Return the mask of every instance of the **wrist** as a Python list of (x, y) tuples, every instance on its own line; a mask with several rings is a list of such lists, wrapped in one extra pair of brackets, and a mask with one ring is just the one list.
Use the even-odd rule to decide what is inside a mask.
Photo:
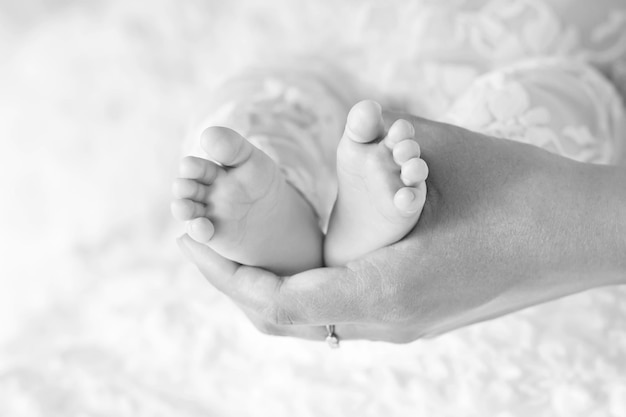
[(596, 268), (598, 278), (604, 285), (619, 284), (626, 284), (626, 171), (623, 167), (588, 164), (576, 164), (577, 179), (581, 184), (581, 194), (584, 198), (584, 213), (589, 223), (581, 247), (588, 253), (587, 257), (592, 258), (589, 262)]
[(538, 240), (543, 254), (545, 277), (559, 285), (571, 287), (574, 292), (601, 286), (626, 283), (626, 191), (624, 186), (625, 180), (623, 171), (616, 167), (580, 163), (550, 155), (549, 168), (538, 172), (537, 180), (541, 182), (540, 209), (535, 212), (537, 225), (541, 232)]

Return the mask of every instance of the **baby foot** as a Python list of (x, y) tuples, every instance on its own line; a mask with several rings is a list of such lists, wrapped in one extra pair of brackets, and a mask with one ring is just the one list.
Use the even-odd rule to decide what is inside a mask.
[(209, 160), (190, 156), (183, 158), (180, 167), (180, 178), (175, 181), (173, 191), (176, 198), (172, 203), (172, 211), (175, 217), (187, 223), (187, 232), (194, 240), (206, 244), (223, 256), (243, 264), (262, 267), (285, 275), (320, 266), (322, 262), (322, 233), (318, 226), (316, 216), (307, 201), (289, 184), (273, 160), (233, 130), (222, 127), (211, 127), (202, 132), (201, 145)]
[(420, 148), (414, 137), (415, 132), (412, 124), (405, 120), (397, 120), (385, 135), (380, 105), (372, 101), (364, 101), (355, 105), (349, 113), (345, 130), (337, 151), (338, 196), (334, 206), (324, 247), (325, 263), (330, 266), (343, 265), (352, 260), (379, 248), (392, 244), (404, 237), (417, 223), (425, 202), (426, 192), (427, 165), (420, 157)]

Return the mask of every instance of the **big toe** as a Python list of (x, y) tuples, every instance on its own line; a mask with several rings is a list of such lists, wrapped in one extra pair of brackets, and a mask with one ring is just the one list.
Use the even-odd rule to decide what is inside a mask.
[(346, 124), (345, 135), (351, 140), (360, 143), (368, 143), (380, 137), (384, 134), (384, 125), (382, 117), (382, 108), (377, 102), (370, 100), (364, 100), (353, 106), (348, 115)]
[(243, 137), (233, 130), (225, 127), (214, 126), (204, 130), (201, 137), (201, 146), (210, 159), (222, 165), (230, 167), (235, 167), (241, 165), (249, 159), (253, 151), (253, 146)]

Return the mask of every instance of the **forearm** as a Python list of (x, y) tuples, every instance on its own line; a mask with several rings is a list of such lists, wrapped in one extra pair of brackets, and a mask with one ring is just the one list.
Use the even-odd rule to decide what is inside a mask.
[(539, 171), (532, 180), (535, 186), (518, 188), (515, 193), (525, 193), (531, 207), (526, 220), (528, 234), (518, 239), (517, 248), (520, 257), (530, 270), (536, 270), (536, 278), (530, 277), (526, 284), (531, 291), (543, 292), (546, 300), (602, 286), (626, 283), (626, 172), (623, 168), (579, 163), (542, 152), (535, 156), (540, 158)]
[[(569, 225), (576, 233), (576, 242), (574, 254), (577, 260), (576, 264), (581, 271), (588, 271), (599, 284), (626, 284), (626, 168), (613, 166), (603, 166), (588, 164), (575, 164), (573, 169), (577, 172), (574, 180), (579, 187), (573, 196), (573, 205), (578, 203), (579, 207), (569, 207), (570, 212), (577, 212), (576, 216), (571, 216)], [(581, 222), (577, 226), (574, 222)]]

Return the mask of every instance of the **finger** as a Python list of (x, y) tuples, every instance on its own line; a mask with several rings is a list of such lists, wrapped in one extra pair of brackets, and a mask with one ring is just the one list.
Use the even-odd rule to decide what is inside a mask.
[(205, 245), (194, 241), (189, 235), (185, 234), (177, 239), (177, 244), (185, 256), (197, 266), (205, 277), (217, 288), (221, 290), (223, 283), (229, 277), (235, 274), (240, 265), (223, 257), (218, 254)]
[(177, 240), (181, 249), (190, 260), (195, 263), (206, 278), (218, 289), (233, 299), (242, 309), (261, 332), (269, 334), (296, 337), (304, 339), (324, 341), (327, 335), (326, 324), (335, 324), (335, 335), (341, 340), (361, 339), (387, 341), (397, 343), (406, 343), (417, 339), (411, 329), (399, 329), (384, 323), (372, 324), (368, 315), (372, 309), (372, 302), (380, 303), (380, 298), (363, 277), (346, 268), (322, 268), (308, 271), (282, 279), (268, 271), (240, 265), (221, 256), (207, 247), (185, 235)]
[(240, 265), (224, 258), (207, 247), (185, 235), (178, 240), (181, 249), (200, 270), (210, 283), (237, 303), (253, 310), (267, 321), (276, 325), (319, 325), (360, 322), (366, 318), (372, 302), (378, 302), (376, 296), (367, 291), (368, 285), (348, 268), (322, 268), (311, 270), (289, 277), (282, 278), (268, 271), (258, 268)]
[[(387, 325), (355, 324), (344, 324), (335, 326), (333, 335), (340, 341), (360, 340), (381, 341), (395, 343), (411, 343), (419, 338), (414, 329), (402, 328), (398, 329)], [(245, 314), (255, 327), (261, 333), (273, 336), (290, 337), (326, 343), (326, 339), (328, 335), (328, 329), (324, 326), (290, 325), (286, 326), (273, 324), (269, 322), (252, 310), (240, 306)]]
[[(237, 297), (235, 301), (253, 324), (260, 332), (270, 335), (298, 337), (303, 339), (323, 341), (327, 335), (325, 326), (283, 326), (272, 323), (264, 317), (254, 308), (250, 307), (252, 303), (248, 300), (242, 303), (240, 299), (245, 299), (243, 295), (246, 291), (237, 290), (232, 284), (233, 278), (242, 266), (225, 258), (215, 252), (205, 245), (199, 244), (191, 239), (187, 234), (178, 239), (178, 244), (183, 252), (200, 270), (205, 277), (217, 288), (227, 295)], [(262, 270), (258, 270), (260, 276)]]
[(178, 245), (189, 260), (193, 262), (204, 276), (212, 285), (239, 304), (260, 311), (266, 311), (272, 303), (272, 299), (281, 283), (281, 279), (271, 272), (261, 269), (241, 265), (221, 256), (206, 245), (198, 243), (186, 234), (178, 239)]
[(305, 325), (297, 326), (284, 326), (271, 323), (252, 309), (240, 305), (239, 306), (258, 331), (264, 334), (275, 336), (283, 336), (294, 337), (307, 340), (318, 341), (324, 341), (327, 335), (327, 331), (325, 326), (309, 326)]

